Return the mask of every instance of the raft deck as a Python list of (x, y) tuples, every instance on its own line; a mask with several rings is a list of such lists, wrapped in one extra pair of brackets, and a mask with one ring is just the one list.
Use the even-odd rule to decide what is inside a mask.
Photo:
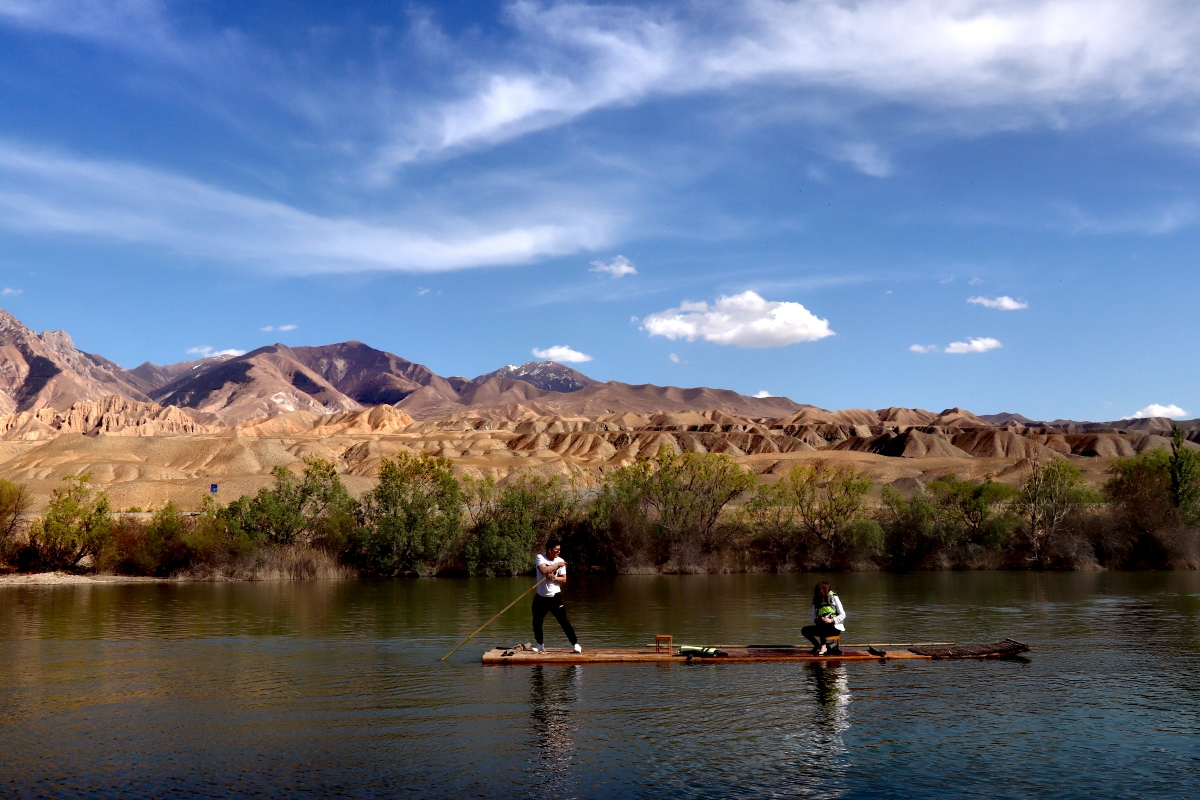
[(840, 654), (813, 655), (808, 647), (718, 647), (716, 655), (703, 655), (679, 651), (679, 647), (657, 649), (653, 647), (637, 648), (610, 648), (588, 649), (581, 653), (565, 648), (549, 648), (540, 653), (520, 647), (491, 649), (483, 654), (482, 661), (484, 665), (513, 664), (665, 663), (815, 662), (840, 661), (925, 660), (1010, 657), (1030, 650), (1029, 646), (1011, 639), (986, 645), (937, 647), (921, 647), (888, 649), (873, 647), (844, 647)]

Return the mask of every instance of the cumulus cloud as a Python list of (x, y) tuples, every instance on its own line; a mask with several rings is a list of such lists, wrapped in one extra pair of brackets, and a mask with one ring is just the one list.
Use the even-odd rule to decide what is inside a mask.
[(1007, 296), (1002, 296), (994, 298), (990, 298), (983, 296), (970, 297), (967, 301), (970, 304), (974, 304), (981, 305), (988, 308), (1009, 311), (1028, 309), (1028, 303), (1024, 301), (1019, 301)]
[(579, 363), (592, 361), (593, 357), (564, 345), (555, 345), (545, 349), (534, 348), (531, 353), (538, 359), (555, 361), (565, 363)]
[(589, 271), (600, 273), (605, 273), (616, 279), (628, 275), (637, 274), (637, 270), (629, 259), (621, 255), (618, 255), (607, 263), (601, 260), (591, 261), (592, 268)]
[(652, 336), (663, 336), (671, 340), (684, 339), (691, 341), (701, 338), (717, 344), (751, 348), (781, 346), (818, 340), (834, 334), (827, 320), (818, 318), (799, 303), (768, 301), (751, 290), (732, 296), (721, 296), (713, 303), (684, 301), (679, 307), (647, 315), (640, 326)]
[(923, 353), (939, 352), (939, 347), (936, 345), (926, 345), (914, 344), (909, 347), (910, 352)]
[(1122, 419), (1140, 419), (1156, 417), (1177, 418), (1182, 418), (1187, 416), (1187, 412), (1178, 406), (1173, 404), (1164, 405), (1158, 404), (1150, 404), (1144, 408)]
[(773, 397), (773, 394), (766, 390), (761, 390), (752, 397), (761, 399), (766, 398)]
[(1002, 347), (1001, 342), (994, 338), (986, 337), (975, 338), (973, 337), (964, 342), (953, 342), (946, 346), (945, 352), (952, 354), (979, 353), (985, 352)]
[(230, 349), (216, 350), (212, 347), (207, 345), (190, 348), (185, 352), (191, 355), (198, 355), (204, 358), (216, 356), (239, 356), (243, 355), (248, 351), (236, 349)]
[(0, 296), (12, 296), (21, 295), (24, 291), (20, 289), (15, 289), (8, 287), (4, 287), (2, 291), (0, 291)]
[(681, 359), (677, 354), (672, 352), (668, 356), (669, 360), (676, 364), (681, 363)]

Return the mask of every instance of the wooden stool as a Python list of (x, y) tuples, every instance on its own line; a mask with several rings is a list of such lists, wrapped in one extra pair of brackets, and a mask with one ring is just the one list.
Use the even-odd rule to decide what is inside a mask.
[(825, 637), (824, 641), (827, 648), (827, 652), (835, 650), (840, 653), (840, 642), (841, 634)]
[(655, 649), (655, 653), (662, 652), (664, 648), (669, 654), (672, 650), (673, 644), (673, 635), (655, 635), (654, 639)]

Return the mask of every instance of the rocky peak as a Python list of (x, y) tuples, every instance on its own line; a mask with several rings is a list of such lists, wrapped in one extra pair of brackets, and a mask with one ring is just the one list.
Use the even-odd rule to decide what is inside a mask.
[(477, 377), (472, 383), (480, 384), (492, 378), (505, 378), (523, 381), (545, 391), (563, 392), (567, 393), (578, 391), (598, 382), (576, 370), (554, 361), (534, 361), (519, 365), (508, 365), (496, 371)]

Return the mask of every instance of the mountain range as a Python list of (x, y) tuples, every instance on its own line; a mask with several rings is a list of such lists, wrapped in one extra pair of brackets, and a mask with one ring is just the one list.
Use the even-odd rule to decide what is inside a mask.
[[(1037, 426), (1087, 430), (1104, 428), (1150, 432), (1169, 431), (1172, 422), (1161, 418), (1088, 423), (1060, 420), (1042, 424), (1013, 413), (977, 416), (957, 408), (937, 413), (916, 409), (853, 409), (831, 412), (782, 397), (748, 397), (729, 390), (600, 382), (553, 360), (512, 365), (470, 379), (461, 376), (441, 377), (425, 366), (356, 341), (313, 347), (291, 347), (277, 343), (238, 356), (222, 355), (168, 365), (144, 363), (129, 371), (102, 357), (79, 350), (65, 331), (34, 332), (0, 309), (0, 414), (58, 412), (62, 426), (76, 404), (116, 396), (128, 401), (189, 410), (190, 423), (147, 412), (151, 430), (214, 429), (302, 411), (322, 415), (351, 413), (378, 406), (393, 406), (415, 420), (472, 418), (518, 420), (544, 416), (596, 417), (625, 413), (642, 414), (712, 411), (752, 418), (799, 418), (839, 425), (967, 427)], [(74, 411), (76, 419), (100, 411)], [(1180, 424), (1194, 430), (1200, 421)]]

